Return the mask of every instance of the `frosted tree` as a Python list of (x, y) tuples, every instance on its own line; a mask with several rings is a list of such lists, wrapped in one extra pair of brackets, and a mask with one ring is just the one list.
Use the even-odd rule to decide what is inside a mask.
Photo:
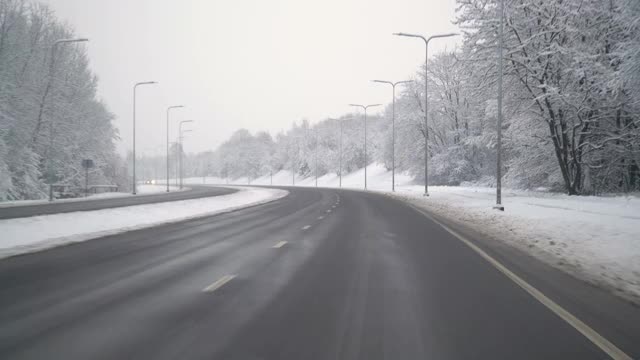
[(114, 143), (118, 135), (112, 124), (113, 116), (97, 98), (97, 80), (91, 71), (85, 50), (80, 46), (53, 46), (57, 40), (74, 37), (73, 31), (66, 25), (61, 24), (47, 6), (36, 3), (19, 0), (0, 0), (0, 138), (4, 148), (1, 155), (0, 167), (4, 167), (0, 198), (13, 199), (41, 198), (47, 196), (47, 183), (54, 182), (82, 186), (84, 176), (80, 165), (83, 158), (93, 159), (96, 164), (92, 178), (102, 183), (117, 183), (122, 179), (107, 176), (107, 167), (112, 166), (115, 149)]
[[(542, 121), (546, 126), (566, 192), (570, 194), (582, 193), (586, 183), (585, 168), (602, 169), (605, 161), (610, 161), (609, 156), (604, 153), (610, 145), (607, 133), (616, 127), (626, 133), (627, 125), (618, 126), (614, 124), (617, 116), (624, 116), (625, 101), (619, 95), (622, 89), (620, 84), (606, 79), (615, 79), (621, 60), (621, 54), (615, 51), (614, 45), (622, 40), (622, 25), (617, 19), (621, 9), (615, 1), (575, 0), (544, 2), (525, 0), (507, 1), (505, 16), (505, 36), (507, 81), (519, 83), (519, 89), (512, 95), (528, 102), (530, 106), (526, 111), (533, 120)], [(485, 63), (487, 76), (495, 76), (495, 55), (499, 17), (497, 13), (497, 1), (479, 0), (459, 0), (460, 14), (458, 22), (465, 31), (465, 44), (473, 60)], [(603, 173), (598, 181), (603, 184), (610, 182)]]

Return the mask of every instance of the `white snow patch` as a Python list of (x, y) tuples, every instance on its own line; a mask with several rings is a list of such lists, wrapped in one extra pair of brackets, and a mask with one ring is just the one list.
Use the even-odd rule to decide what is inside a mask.
[(640, 299), (640, 199), (633, 197), (591, 197), (509, 190), (503, 192), (503, 201), (506, 211), (502, 212), (491, 208), (495, 203), (495, 189), (463, 187), (430, 187), (428, 199), (423, 196), (424, 188), (419, 186), (400, 187), (396, 196), (451, 220), (465, 223), (480, 232), (501, 240), (525, 251), (552, 265), (592, 282), (606, 284), (621, 293)]
[[(166, 185), (152, 184), (141, 184), (136, 186), (137, 193), (141, 195), (150, 194), (154, 194), (166, 192)], [(191, 190), (188, 188), (179, 189), (179, 187), (173, 186), (169, 186), (170, 192), (183, 191)]]
[[(287, 170), (282, 170), (273, 174), (273, 177), (267, 175), (251, 180), (245, 177), (230, 180), (226, 179), (211, 177), (207, 177), (203, 183), (203, 178), (193, 178), (185, 179), (185, 183), (190, 184), (224, 184), (245, 185), (249, 184), (254, 185), (290, 186), (294, 183), (292, 173)], [(367, 184), (369, 189), (376, 190), (383, 190), (387, 189), (391, 190), (391, 172), (386, 170), (384, 166), (380, 164), (372, 164), (367, 169)], [(359, 169), (352, 173), (344, 174), (342, 181), (342, 187), (347, 188), (360, 189), (364, 189), (364, 169)], [(318, 177), (318, 187), (339, 187), (340, 183), (339, 175), (332, 173)], [(301, 177), (297, 175), (295, 178), (295, 186), (315, 187), (315, 177)], [(409, 175), (405, 173), (396, 173), (396, 186), (401, 185), (408, 185), (413, 183), (413, 178)]]
[(0, 243), (0, 258), (37, 251), (48, 248), (70, 243), (84, 241), (104, 236), (175, 222), (232, 211), (241, 208), (265, 203), (279, 199), (287, 195), (288, 191), (272, 189), (238, 187), (238, 192), (228, 195), (205, 198), (144, 205), (138, 205), (118, 208), (48, 215), (14, 219), (0, 220), (0, 232), (2, 236)]
[[(129, 192), (126, 193), (122, 192), (109, 192), (105, 193), (90, 195), (87, 197), (72, 198), (66, 199), (57, 199), (53, 201), (56, 203), (62, 203), (83, 201), (104, 199), (121, 197), (134, 196)], [(138, 196), (143, 195), (151, 195), (166, 192), (166, 185), (161, 185), (141, 184), (137, 186)], [(41, 199), (39, 200), (21, 200), (0, 202), (0, 208), (3, 208), (17, 206), (36, 205), (49, 203), (48, 199)], [(170, 186), (170, 191), (173, 192), (191, 190), (188, 188), (184, 188), (181, 190), (178, 187)]]

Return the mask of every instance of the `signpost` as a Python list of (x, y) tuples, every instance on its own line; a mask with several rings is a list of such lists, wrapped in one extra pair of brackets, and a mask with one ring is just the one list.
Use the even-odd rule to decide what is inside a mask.
[(89, 174), (88, 176), (89, 169), (94, 167), (94, 163), (93, 160), (89, 159), (83, 159), (82, 162), (82, 166), (85, 170), (85, 197), (89, 196), (88, 195), (88, 190)]

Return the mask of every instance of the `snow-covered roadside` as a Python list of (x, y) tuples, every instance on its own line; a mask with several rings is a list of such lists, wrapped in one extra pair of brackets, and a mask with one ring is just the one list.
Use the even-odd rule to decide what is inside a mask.
[(140, 205), (110, 209), (50, 215), (4, 220), (0, 220), (0, 233), (3, 237), (0, 241), (0, 258), (32, 252), (65, 244), (89, 240), (95, 238), (148, 227), (231, 211), (241, 208), (265, 203), (279, 199), (287, 195), (288, 191), (280, 190), (238, 187), (239, 191), (232, 194), (214, 197), (146, 205)]
[[(115, 192), (107, 192), (109, 193), (96, 194), (86, 197), (63, 199), (56, 199), (55, 202), (58, 203), (74, 202), (122, 197), (133, 196), (131, 193)], [(140, 184), (137, 188), (138, 196), (145, 195), (151, 195), (166, 192), (166, 186), (162, 185)], [(17, 206), (36, 205), (49, 203), (48, 199), (42, 199), (40, 200), (26, 200), (8, 201), (0, 202), (0, 208)], [(179, 189), (178, 187), (170, 186), (170, 190), (173, 192), (178, 191), (183, 191), (190, 190), (187, 188)]]
[(495, 189), (455, 187), (430, 187), (430, 195), (427, 199), (422, 195), (425, 189), (420, 186), (403, 186), (393, 196), (402, 199), (452, 221), (464, 224), (481, 233), (525, 251), (551, 265), (593, 283), (602, 285), (640, 304), (640, 199), (633, 197), (579, 197), (545, 193), (510, 191), (503, 192), (503, 202), (507, 211), (502, 212), (492, 209), (495, 199)]
[[(139, 184), (136, 188), (138, 194), (140, 195), (155, 194), (162, 193), (166, 192), (166, 185), (152, 184)], [(171, 192), (182, 191), (186, 191), (191, 189), (186, 188), (180, 189), (179, 187), (170, 185), (169, 188)]]

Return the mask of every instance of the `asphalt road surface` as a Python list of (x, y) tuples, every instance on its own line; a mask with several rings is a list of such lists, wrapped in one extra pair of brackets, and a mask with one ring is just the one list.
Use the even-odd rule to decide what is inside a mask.
[[(406, 204), (376, 194), (324, 189), (291, 189), (290, 195), (274, 202), (226, 214), (117, 235), (0, 261), (0, 359), (289, 359), (293, 360), (334, 359), (606, 359), (611, 358), (599, 347), (457, 238)], [(502, 250), (486, 248), (494, 257), (633, 358), (640, 356), (640, 309), (536, 262)]]
[(190, 186), (190, 190), (165, 193), (132, 196), (76, 201), (62, 201), (40, 204), (0, 207), (0, 219), (6, 219), (71, 212), (96, 210), (146, 204), (150, 204), (163, 202), (194, 199), (206, 197), (225, 195), (238, 191), (230, 188), (223, 188), (207, 186)]

